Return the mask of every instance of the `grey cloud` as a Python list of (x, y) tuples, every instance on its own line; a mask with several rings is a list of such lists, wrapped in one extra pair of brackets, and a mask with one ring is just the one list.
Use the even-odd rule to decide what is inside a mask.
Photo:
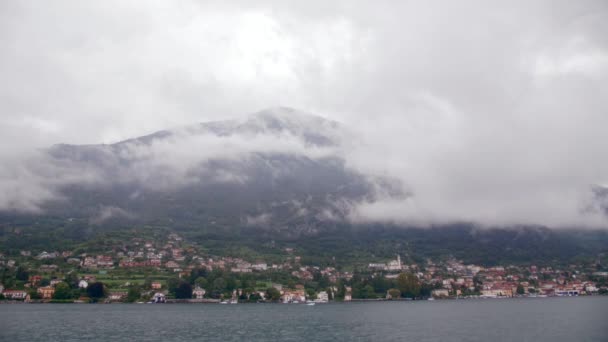
[(99, 225), (105, 222), (110, 219), (115, 218), (124, 218), (131, 219), (135, 217), (133, 214), (121, 208), (113, 206), (101, 206), (97, 214), (90, 219), (90, 223), (95, 225)]
[[(244, 120), (240, 119), (217, 122), (209, 124), (180, 127), (151, 136), (127, 141), (112, 145), (92, 145), (84, 146), (60, 145), (31, 154), (28, 158), (14, 156), (12, 162), (8, 161), (0, 174), (0, 209), (39, 212), (44, 203), (53, 200), (63, 200), (61, 190), (67, 186), (76, 185), (94, 187), (109, 187), (115, 185), (134, 185), (138, 188), (157, 191), (172, 190), (198, 183), (228, 183), (243, 184), (249, 181), (246, 165), (258, 154), (277, 154), (306, 157), (315, 160), (341, 155), (340, 148), (336, 143), (345, 137), (332, 123), (307, 116), (287, 116), (280, 109), (269, 119), (265, 117), (265, 113), (253, 115)], [(309, 132), (298, 129), (311, 126), (323, 137), (337, 141), (327, 145)], [(274, 178), (278, 178), (290, 170), (268, 165)], [(94, 222), (106, 221), (106, 213), (117, 214), (117, 210), (109, 211), (105, 209)], [(129, 198), (136, 199), (142, 194), (136, 190), (129, 194)], [(242, 125), (246, 130), (238, 131)]]
[[(607, 183), (608, 161), (603, 156), (608, 149), (604, 134), (608, 119), (608, 7), (605, 1), (515, 1), (494, 5), (483, 1), (443, 2), (354, 1), (287, 3), (283, 1), (241, 2), (193, 2), (143, 4), (129, 1), (90, 3), (73, 1), (55, 2), (51, 8), (35, 2), (2, 2), (0, 12), (0, 74), (0, 157), (4, 166), (2, 172), (2, 207), (35, 209), (40, 201), (53, 197), (56, 186), (78, 176), (56, 170), (58, 180), (40, 176), (39, 169), (50, 165), (24, 166), (20, 152), (61, 142), (74, 143), (113, 142), (165, 128), (197, 122), (234, 117), (279, 103), (324, 115), (353, 128), (362, 141), (345, 140), (341, 151), (316, 151), (286, 137), (288, 149), (300, 153), (336, 153), (345, 158), (348, 166), (370, 176), (395, 179), (409, 196), (398, 197), (379, 191), (366, 202), (345, 204), (353, 221), (378, 220), (421, 223), (469, 220), (490, 224), (536, 223), (554, 226), (607, 226), (600, 210), (588, 211), (592, 185)], [(140, 159), (132, 166), (142, 181), (165, 169), (190, 182), (188, 170), (215, 153), (243, 159), (253, 149), (277, 148), (271, 141), (222, 140), (201, 138), (195, 142), (184, 139), (126, 150)], [(248, 181), (228, 171), (216, 177), (229, 181)], [(212, 147), (195, 151), (180, 147), (182, 143)], [(92, 180), (96, 170), (87, 170)], [(168, 177), (165, 186), (174, 186)], [(176, 146), (178, 153), (167, 152)]]
[(57, 191), (66, 184), (94, 184), (102, 179), (95, 169), (76, 167), (71, 163), (60, 163), (39, 151), (31, 151), (30, 153), (10, 157), (4, 156), (0, 170), (0, 209), (11, 210), (22, 212), (41, 212), (40, 206), (44, 203), (51, 200), (65, 200)]
[(245, 219), (246, 224), (250, 226), (262, 226), (268, 224), (272, 218), (272, 215), (269, 213), (264, 213), (259, 215), (253, 216), (247, 216)]

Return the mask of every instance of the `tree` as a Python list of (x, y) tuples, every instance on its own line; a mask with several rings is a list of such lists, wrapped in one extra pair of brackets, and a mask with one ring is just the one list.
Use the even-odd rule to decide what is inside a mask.
[(417, 277), (411, 273), (401, 273), (397, 278), (397, 287), (401, 292), (401, 296), (408, 298), (413, 298), (419, 296), (421, 287), (419, 281)]
[(41, 297), (39, 293), (34, 289), (30, 289), (29, 291), (28, 289), (28, 294), (30, 297), (30, 299), (41, 299)]
[(16, 274), (16, 276), (15, 276), (17, 280), (26, 281), (29, 279), (29, 273), (22, 267), (18, 267)]
[(361, 298), (369, 299), (374, 298), (376, 298), (376, 295), (374, 289), (371, 285), (368, 284), (361, 289)]
[(244, 279), (242, 279), (242, 287), (245, 288), (252, 288), (252, 289), (256, 287), (256, 282), (254, 279), (246, 278)]
[(61, 300), (70, 299), (72, 298), (72, 293), (71, 289), (67, 283), (63, 282), (56, 284), (55, 289), (55, 291), (53, 295), (53, 299)]
[(420, 296), (425, 297), (429, 297), (432, 295), (432, 291), (434, 290), (436, 285), (428, 284), (424, 283), (422, 284), (421, 285), (420, 292)]
[(380, 293), (384, 293), (390, 288), (390, 284), (386, 281), (386, 278), (382, 277), (374, 277), (371, 281), (374, 288), (375, 292)]
[(246, 299), (252, 301), (256, 301), (260, 299), (259, 295), (258, 294), (253, 287), (247, 287), (249, 288), (245, 288), (242, 292), (242, 295), (246, 297)]
[(516, 291), (516, 293), (519, 295), (521, 295), (525, 294), (525, 290), (523, 286), (520, 284), (518, 284)]
[(321, 277), (318, 283), (319, 283), (319, 288), (325, 288), (329, 286), (330, 286), (330, 281), (328, 276), (325, 275)]
[(359, 283), (354, 286), (353, 285), (353, 290), (352, 294), (353, 298), (358, 298), (365, 299), (376, 298), (376, 295), (373, 287), (369, 284), (365, 285), (364, 283)]
[(192, 287), (189, 283), (184, 281), (180, 283), (177, 287), (175, 291), (175, 297), (178, 299), (188, 299), (192, 298)]
[(180, 279), (176, 278), (170, 278), (168, 279), (167, 280), (167, 288), (169, 292), (174, 294), (177, 288), (181, 282)]
[(313, 300), (317, 298), (317, 296), (316, 292), (313, 288), (309, 288), (305, 290), (307, 291), (306, 292), (307, 298)]
[(225, 285), (226, 290), (231, 291), (232, 291), (240, 286), (239, 282), (232, 276), (231, 276), (226, 280)]
[(213, 289), (216, 291), (223, 292), (226, 288), (226, 282), (224, 279), (224, 278), (219, 277), (213, 281)]
[(388, 293), (391, 297), (393, 299), (401, 297), (401, 292), (400, 290), (395, 288), (392, 288), (388, 290)]
[(254, 292), (249, 295), (248, 301), (252, 302), (256, 302), (261, 299), (261, 298), (257, 292)]
[(202, 277), (197, 277), (199, 278), (196, 278), (195, 282), (194, 282), (196, 286), (198, 286), (202, 288), (206, 288), (208, 284), (208, 282), (206, 278)]
[(208, 277), (208, 273), (206, 269), (207, 268), (196, 268), (191, 271), (190, 278), (189, 278), (191, 283), (196, 283), (196, 280), (198, 280), (198, 278), (206, 278)]
[(139, 287), (137, 286), (131, 286), (128, 291), (126, 301), (129, 302), (134, 302), (140, 299), (141, 295), (141, 291)]
[(96, 299), (105, 297), (105, 291), (104, 284), (101, 282), (94, 282), (96, 283), (89, 284), (89, 285), (86, 290), (89, 297)]
[(272, 287), (271, 287), (266, 290), (266, 298), (272, 301), (276, 301), (280, 299), (281, 295), (279, 291), (276, 288)]
[(338, 289), (335, 297), (338, 299), (342, 299), (344, 298), (346, 293), (346, 289), (344, 284), (341, 280), (338, 282), (337, 289)]
[(65, 282), (71, 287), (78, 287), (79, 279), (79, 278), (76, 272), (69, 272), (66, 276), (65, 278)]

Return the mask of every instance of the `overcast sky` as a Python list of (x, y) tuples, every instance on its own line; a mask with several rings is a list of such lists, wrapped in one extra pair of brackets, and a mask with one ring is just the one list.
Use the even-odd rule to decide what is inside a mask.
[(605, 225), (605, 219), (580, 215), (591, 185), (608, 183), (608, 1), (585, 1), (465, 1), (255, 1), (119, 1), (0, 1), (0, 158), (6, 162), (28, 150), (57, 143), (110, 143), (174, 126), (245, 115), (270, 106), (285, 105), (343, 122), (373, 144), (349, 156), (349, 163), (357, 168), (400, 178), (417, 193), (418, 203), (407, 203), (386, 201), (361, 205), (360, 217), (432, 220), (470, 219), (484, 222)]

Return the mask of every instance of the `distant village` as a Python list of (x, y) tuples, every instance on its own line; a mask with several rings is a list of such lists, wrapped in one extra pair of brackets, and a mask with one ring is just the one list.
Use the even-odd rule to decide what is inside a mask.
[(421, 264), (403, 262), (400, 255), (384, 262), (372, 262), (345, 270), (330, 266), (304, 265), (295, 248), (284, 248), (284, 260), (280, 263), (261, 260), (246, 260), (234, 257), (205, 255), (177, 234), (170, 234), (158, 241), (135, 238), (127, 244), (113, 247), (110, 252), (90, 253), (82, 250), (50, 251), (20, 250), (18, 255), (0, 254), (0, 303), (94, 302), (103, 303), (133, 302), (138, 303), (167, 303), (174, 302), (231, 304), (248, 302), (321, 303), (333, 301), (380, 300), (424, 300), (466, 298), (546, 297), (559, 296), (583, 296), (608, 294), (608, 274), (599, 263), (577, 264), (561, 266), (510, 265), (487, 267), (465, 263), (454, 259), (439, 261), (428, 260)]

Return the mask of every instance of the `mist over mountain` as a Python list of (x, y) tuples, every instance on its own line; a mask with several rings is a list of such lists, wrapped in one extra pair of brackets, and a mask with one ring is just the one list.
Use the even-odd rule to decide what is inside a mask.
[(354, 137), (348, 130), (336, 122), (288, 108), (279, 107), (261, 111), (239, 119), (197, 124), (159, 132), (109, 145), (56, 145), (44, 151), (33, 164), (46, 163), (46, 168), (38, 170), (31, 168), (42, 178), (54, 178), (54, 184), (45, 184), (53, 193), (46, 200), (30, 202), (22, 212), (76, 219), (86, 219), (92, 224), (99, 225), (111, 219), (142, 223), (159, 222), (195, 222), (201, 224), (275, 226), (298, 224), (316, 224), (323, 221), (346, 220), (352, 203), (373, 199), (379, 191), (398, 197), (404, 195), (404, 191), (397, 180), (366, 175), (348, 166), (344, 157)]
[[(343, 124), (287, 107), (274, 107), (235, 119), (182, 126), (111, 144), (87, 145), (55, 145), (29, 157), (16, 171), (25, 172), (28, 178), (24, 185), (23, 178), (5, 179), (0, 209), (6, 214), (37, 217), (45, 216), (75, 219), (95, 225), (117, 222), (199, 225), (276, 227), (305, 226), (314, 229), (333, 222), (352, 224), (386, 223), (407, 226), (424, 226), (463, 223), (502, 227), (543, 224), (517, 217), (505, 222), (480, 219), (501, 208), (490, 208), (491, 204), (479, 206), (477, 217), (464, 210), (459, 214), (450, 209), (434, 214), (421, 203), (428, 196), (417, 182), (409, 183), (408, 174), (380, 172), (374, 163), (382, 161), (382, 149), (371, 149), (363, 137)], [(581, 216), (602, 216), (605, 221), (607, 191), (600, 185), (588, 189), (589, 201), (579, 203)], [(548, 221), (560, 216), (560, 212), (547, 217)], [(461, 204), (454, 201), (454, 208), (458, 209)], [(565, 228), (579, 228), (572, 224)]]

